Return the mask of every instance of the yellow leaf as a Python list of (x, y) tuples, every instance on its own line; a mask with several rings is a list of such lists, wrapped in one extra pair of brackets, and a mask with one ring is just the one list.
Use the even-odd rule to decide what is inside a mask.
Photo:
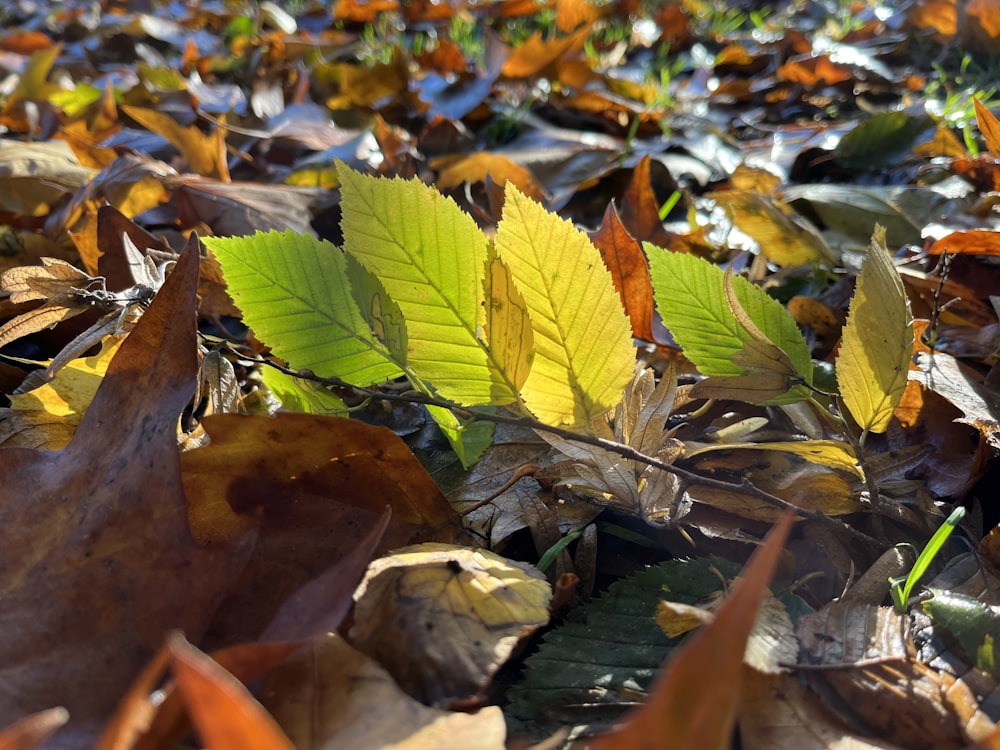
[(161, 112), (123, 104), (122, 111), (144, 127), (166, 138), (182, 155), (191, 171), (199, 175), (218, 179), (225, 182), (229, 181), (224, 134), (220, 127), (205, 135), (197, 126), (183, 127), (169, 116)]
[(782, 266), (797, 266), (820, 261), (833, 262), (834, 255), (816, 229), (809, 224), (786, 205), (769, 197), (745, 190), (729, 190), (729, 191), (710, 193), (710, 197), (729, 211), (733, 222), (739, 229), (758, 243), (761, 252), (770, 260)]
[(886, 245), (884, 227), (876, 226), (869, 248), (868, 257), (859, 276), (854, 296), (851, 301), (847, 323), (843, 331), (841, 347), (836, 362), (836, 375), (844, 404), (863, 431), (880, 433), (885, 431), (905, 389), (913, 343), (912, 318), (904, 288)]
[(71, 417), (78, 421), (89, 405), (106, 372), (111, 360), (124, 340), (124, 335), (106, 337), (99, 352), (93, 356), (73, 360), (58, 372), (52, 381), (25, 393), (10, 397), (11, 409), (23, 411), (44, 411), (56, 416)]
[(832, 440), (808, 440), (806, 441), (782, 441), (762, 443), (743, 442), (739, 443), (714, 443), (710, 444), (692, 443), (685, 443), (685, 457), (691, 457), (713, 451), (741, 449), (777, 451), (794, 454), (806, 459), (810, 462), (849, 472), (863, 479), (864, 476), (853, 451), (848, 444)]
[(535, 358), (520, 394), (524, 405), (546, 424), (583, 428), (617, 404), (632, 375), (635, 359), (630, 326), (611, 276), (597, 250), (583, 233), (526, 197), (509, 181), (505, 189), (505, 205), (495, 241), (498, 253), (509, 269), (513, 281), (523, 296), (531, 321), (535, 345)]
[[(531, 323), (523, 296), (514, 284), (510, 270), (495, 253), (495, 248), (491, 247), (488, 256), (485, 295), (488, 305), (484, 332), (495, 360), (502, 371), (506, 373), (510, 383), (519, 389), (528, 377), (533, 359), (534, 339)], [(504, 394), (499, 393), (497, 400)]]

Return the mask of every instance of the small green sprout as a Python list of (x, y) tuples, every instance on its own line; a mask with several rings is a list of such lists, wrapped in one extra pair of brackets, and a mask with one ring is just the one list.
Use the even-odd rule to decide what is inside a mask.
[(965, 512), (964, 506), (955, 508), (939, 529), (935, 533), (927, 543), (917, 558), (907, 577), (889, 578), (890, 586), (890, 592), (896, 611), (900, 614), (904, 614), (907, 608), (907, 604), (914, 589), (957, 525), (964, 518)]

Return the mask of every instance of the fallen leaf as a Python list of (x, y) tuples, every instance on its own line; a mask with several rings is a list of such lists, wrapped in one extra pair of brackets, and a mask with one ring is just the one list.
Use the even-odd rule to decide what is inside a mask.
[(294, 746), (272, 718), (237, 679), (211, 658), (189, 644), (178, 632), (169, 638), (168, 649), (172, 658), (171, 665), (178, 687), (199, 737), (204, 745), (215, 750), (293, 750)]
[(549, 584), (543, 575), (527, 564), (510, 561), (485, 550), (472, 550), (436, 543), (409, 546), (373, 562), (355, 594), (354, 624), (348, 634), (352, 645), (383, 664), (403, 689), (423, 703), (438, 706), (473, 705), (480, 699), (493, 673), (505, 662), (519, 641), (548, 621)]
[(200, 636), (245, 554), (239, 544), (197, 547), (188, 529), (176, 439), (177, 421), (193, 393), (196, 373), (195, 306), (198, 255), (189, 248), (113, 361), (71, 444), (59, 452), (10, 449), (0, 451), (0, 469), (5, 479), (5, 502), (0, 510), (0, 542), (5, 562), (0, 578), (5, 613), (0, 628), (0, 681), (5, 685), (5, 699), (0, 707), (0, 725), (55, 704), (65, 705), (72, 715), (68, 726), (53, 739), (52, 748), (88, 746), (133, 677), (172, 628), (183, 628), (193, 639)]
[(474, 713), (450, 712), (428, 707), (413, 699), (397, 686), (384, 667), (350, 646), (334, 633), (313, 640), (268, 676), (263, 685), (261, 699), (297, 747), (313, 750), (333, 750), (337, 748), (364, 748), (368, 750), (450, 750), (455, 747), (479, 750), (504, 750), (506, 731), (503, 715), (497, 706), (489, 706)]
[(712, 621), (693, 634), (670, 659), (657, 679), (646, 703), (631, 713), (620, 728), (595, 740), (590, 746), (595, 750), (671, 750), (729, 748), (741, 691), (745, 642), (754, 624), (760, 601), (780, 558), (794, 516), (787, 512), (747, 563), (744, 573), (733, 587)]

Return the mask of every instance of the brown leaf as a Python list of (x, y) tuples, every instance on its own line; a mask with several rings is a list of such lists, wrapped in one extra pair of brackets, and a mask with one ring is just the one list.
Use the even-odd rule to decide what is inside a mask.
[(470, 550), (436, 542), (406, 547), (373, 562), (355, 595), (354, 623), (348, 636), (354, 646), (379, 662), (407, 692), (425, 704), (443, 707), (466, 707), (479, 701), (493, 673), (507, 660), (518, 641), (548, 622), (551, 590), (543, 574), (526, 564), (510, 561), (486, 550)]
[(214, 750), (293, 750), (294, 746), (273, 719), (238, 680), (210, 657), (189, 644), (178, 632), (170, 637), (168, 648), (173, 660), (171, 664), (177, 684), (202, 743)]
[(4, 476), (6, 501), (0, 509), (0, 549), (4, 549), (4, 566), (0, 571), (5, 616), (0, 630), (0, 679), (7, 693), (0, 709), (0, 725), (53, 704), (64, 704), (72, 715), (67, 729), (55, 736), (53, 747), (91, 745), (100, 725), (136, 673), (162, 641), (165, 631), (181, 627), (194, 638), (203, 632), (223, 590), (243, 560), (233, 545), (199, 548), (189, 533), (176, 442), (177, 421), (193, 392), (196, 373), (194, 309), (197, 280), (197, 254), (189, 248), (114, 359), (70, 446), (56, 453), (12, 448), (0, 451), (0, 472)]
[(672, 191), (677, 189), (676, 183), (665, 167), (659, 162), (653, 162), (649, 156), (644, 156), (635, 166), (628, 187), (622, 197), (621, 206), (621, 222), (634, 237), (641, 242), (647, 241), (661, 247), (668, 247), (672, 236), (666, 232), (659, 216), (660, 204), (654, 189), (654, 171), (660, 183), (665, 183), (666, 189)]
[(128, 116), (147, 129), (164, 137), (180, 152), (190, 171), (202, 176), (218, 179), (225, 182), (229, 181), (224, 132), (221, 128), (214, 129), (211, 133), (205, 134), (195, 125), (183, 127), (167, 114), (153, 110), (132, 106), (124, 105), (120, 108)]
[(69, 717), (67, 711), (61, 707), (41, 711), (23, 718), (0, 732), (0, 750), (34, 750), (41, 747), (52, 734), (65, 724)]
[(211, 631), (224, 643), (255, 639), (274, 616), (280, 605), (297, 589), (349, 554), (390, 505), (393, 517), (379, 548), (384, 550), (431, 538), (456, 540), (460, 535), (458, 517), (406, 445), (388, 429), (348, 419), (282, 412), (274, 417), (226, 415), (207, 416), (202, 423), (212, 440), (208, 446), (184, 453), (181, 458), (193, 534), (205, 542), (224, 541), (256, 525), (259, 529), (255, 553), (229, 598), (220, 606)]
[(741, 689), (745, 643), (754, 623), (760, 601), (780, 558), (794, 516), (786, 513), (748, 562), (742, 576), (733, 587), (712, 621), (687, 639), (671, 658), (655, 681), (647, 702), (630, 714), (620, 728), (597, 739), (591, 746), (595, 750), (671, 750), (729, 748)]
[(486, 707), (475, 713), (449, 712), (425, 706), (402, 691), (382, 666), (350, 646), (339, 635), (332, 634), (312, 640), (270, 674), (264, 682), (261, 699), (299, 748), (364, 748), (368, 750), (447, 750), (462, 748), (481, 750), (503, 750), (506, 731), (503, 715), (497, 706)]
[(504, 64), (501, 73), (505, 78), (527, 78), (545, 75), (548, 68), (564, 58), (570, 57), (580, 51), (591, 30), (591, 25), (587, 24), (569, 36), (545, 40), (540, 32), (536, 32), (513, 51)]
[(995, 157), (1000, 157), (1000, 122), (984, 104), (980, 101), (978, 97), (973, 97), (977, 123), (991, 155)]
[(609, 204), (600, 227), (588, 236), (598, 249), (605, 264), (610, 271), (624, 308), (630, 319), (634, 336), (645, 341), (656, 342), (653, 326), (654, 307), (651, 280), (647, 261), (639, 241), (630, 234), (620, 219), (613, 204)]

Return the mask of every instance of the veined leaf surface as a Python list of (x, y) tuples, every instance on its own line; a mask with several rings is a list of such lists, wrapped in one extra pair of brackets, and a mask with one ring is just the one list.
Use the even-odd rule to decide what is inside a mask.
[[(716, 385), (725, 389), (714, 396), (740, 398), (751, 402), (784, 403), (802, 400), (810, 392), (803, 386), (781, 387), (789, 378), (788, 363), (802, 382), (811, 383), (813, 367), (808, 347), (793, 318), (781, 304), (741, 277), (732, 277), (730, 293), (738, 303), (738, 307), (728, 304), (724, 271), (691, 254), (670, 252), (647, 243), (644, 247), (649, 259), (656, 303), (664, 322), (688, 357), (709, 380), (703, 382), (710, 388), (713, 378), (720, 378)], [(749, 320), (752, 331), (738, 319), (737, 313)]]
[(418, 181), (391, 180), (362, 175), (337, 161), (342, 194), (344, 249), (377, 277), (405, 317), (408, 340), (407, 366), (421, 379), (431, 384), (439, 395), (463, 405), (505, 404), (517, 400), (518, 385), (495, 359), (481, 336), (486, 317), (483, 283), (488, 242), (471, 217), (462, 212), (453, 201)]
[(886, 246), (885, 229), (877, 225), (869, 247), (868, 256), (859, 275), (854, 296), (851, 301), (836, 365), (836, 373), (842, 399), (855, 420), (865, 432), (881, 433), (885, 431), (905, 389), (913, 343), (912, 317), (903, 284)]
[(282, 233), (273, 231), (244, 237), (208, 237), (201, 240), (218, 257), (231, 295), (243, 312), (245, 321), (276, 355), (297, 369), (308, 369), (322, 376), (334, 376), (356, 385), (364, 386), (396, 377), (401, 373), (400, 363), (394, 362), (385, 346), (375, 338), (352, 297), (345, 258), (339, 249), (330, 243), (290, 231)]
[(630, 326), (612, 279), (596, 248), (582, 232), (520, 193), (509, 181), (506, 186), (504, 210), (496, 238), (496, 247), (526, 305), (531, 320), (535, 346), (535, 358), (521, 392), (523, 402), (540, 420), (549, 424), (582, 427), (617, 404), (632, 375), (635, 359)]

